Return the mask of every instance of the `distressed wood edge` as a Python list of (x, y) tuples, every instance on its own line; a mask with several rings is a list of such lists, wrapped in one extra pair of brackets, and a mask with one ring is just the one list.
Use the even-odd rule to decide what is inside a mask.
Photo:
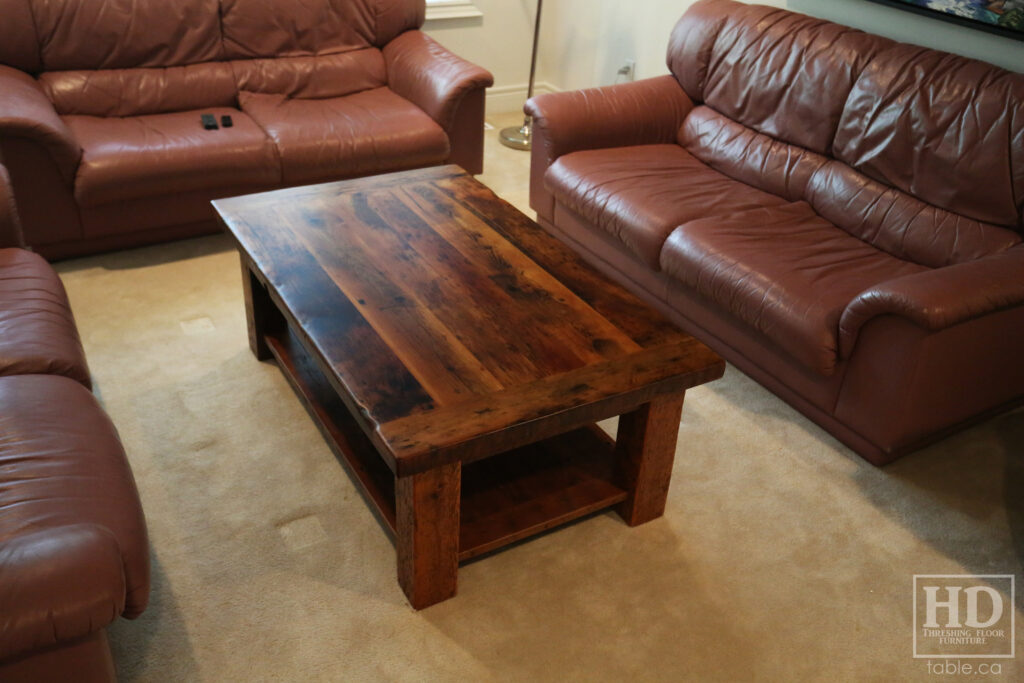
[[(458, 461), (466, 463), (569, 430), (574, 427), (622, 414), (663, 395), (682, 393), (691, 388), (721, 378), (725, 370), (725, 362), (698, 340), (691, 338), (682, 344), (669, 344), (645, 350), (626, 359), (615, 359), (545, 378), (538, 381), (425, 413), (401, 418), (381, 424), (377, 429), (377, 442), (387, 449), (395, 464), (394, 471), (400, 476), (422, 471), (439, 464)], [(521, 395), (532, 393), (550, 393), (560, 387), (590, 386), (589, 379), (599, 376), (604, 369), (618, 366), (623, 381), (611, 388), (598, 384), (592, 397), (536, 417), (536, 401), (524, 400), (520, 418), (510, 420), (501, 417), (470, 424), (468, 417), (491, 413), (496, 405), (514, 404)], [(635, 372), (648, 365), (666, 365), (666, 374), (653, 376), (633, 387)], [(697, 354), (689, 361), (690, 369), (670, 371), (671, 355)], [(431, 425), (447, 423), (452, 427), (428, 441), (416, 440), (416, 434), (429, 433)]]

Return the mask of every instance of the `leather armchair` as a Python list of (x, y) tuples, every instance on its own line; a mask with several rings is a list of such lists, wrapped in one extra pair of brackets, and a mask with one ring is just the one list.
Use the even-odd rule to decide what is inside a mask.
[(535, 120), (530, 199), (540, 224), (873, 463), (882, 464), (1024, 400), (1024, 278), (1024, 77), (983, 63), (893, 41), (781, 9), (721, 0), (698, 0), (685, 14), (672, 33), (667, 59), (671, 75), (616, 86), (534, 97), (524, 109)]

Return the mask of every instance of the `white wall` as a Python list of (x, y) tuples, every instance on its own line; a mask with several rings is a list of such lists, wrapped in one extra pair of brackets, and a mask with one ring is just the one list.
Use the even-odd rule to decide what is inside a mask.
[[(611, 84), (615, 82), (617, 72), (626, 60), (635, 60), (637, 79), (666, 73), (665, 57), (670, 33), (678, 19), (694, 0), (556, 0), (545, 4), (542, 29), (541, 50), (544, 80), (563, 90)], [(770, 0), (764, 4), (783, 5), (785, 0)]]

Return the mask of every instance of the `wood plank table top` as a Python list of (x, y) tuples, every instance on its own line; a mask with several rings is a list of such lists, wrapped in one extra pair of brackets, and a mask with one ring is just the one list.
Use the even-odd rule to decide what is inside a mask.
[(401, 477), (452, 462), (465, 463), (566, 431), (567, 422), (593, 421), (626, 412), (663, 394), (675, 393), (722, 376), (725, 363), (700, 342), (675, 327), (658, 312), (584, 262), (575, 253), (458, 167), (446, 166), (214, 201), (216, 211), (278, 306), (314, 354), (393, 472)]

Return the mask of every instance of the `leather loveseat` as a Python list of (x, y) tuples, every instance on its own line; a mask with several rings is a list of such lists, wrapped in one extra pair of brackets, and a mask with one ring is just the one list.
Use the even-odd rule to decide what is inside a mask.
[(113, 681), (114, 670), (104, 628), (119, 616), (136, 617), (146, 608), (149, 591), (149, 553), (145, 523), (131, 471), (115, 429), (90, 390), (90, 374), (65, 293), (57, 275), (41, 257), (18, 247), (20, 236), (4, 167), (0, 164), (0, 681)]
[(544, 227), (665, 312), (687, 330), (872, 462), (880, 465), (959, 428), (1020, 402), (1024, 394), (1024, 223), (1024, 76), (971, 60), (886, 39), (780, 9), (721, 0), (703, 0), (693, 5), (675, 27), (668, 50), (669, 75), (605, 88), (535, 97), (525, 109), (535, 119), (530, 201)]
[[(11, 173), (27, 242), (41, 255), (56, 258), (217, 231), (209, 201), (219, 197), (444, 163), (457, 163), (473, 174), (482, 170), (484, 91), (493, 82), (490, 73), (458, 58), (418, 30), (425, 18), (423, 0), (0, 0), (0, 155)], [(233, 127), (205, 130), (200, 121), (203, 113), (231, 117)]]

